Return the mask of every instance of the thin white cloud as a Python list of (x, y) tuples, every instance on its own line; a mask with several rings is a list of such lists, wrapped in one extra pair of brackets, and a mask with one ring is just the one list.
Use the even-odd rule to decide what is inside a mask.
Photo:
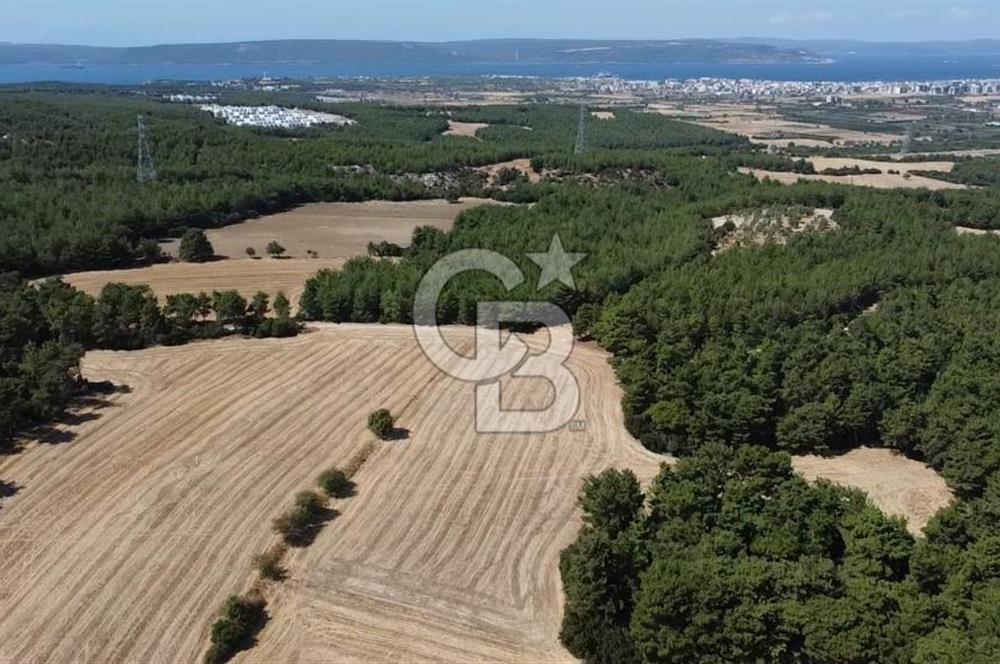
[(955, 18), (964, 19), (968, 19), (974, 17), (974, 12), (967, 7), (956, 5), (952, 5), (948, 11), (949, 15)]
[(823, 11), (810, 11), (812, 12), (789, 13), (781, 13), (773, 15), (769, 18), (769, 22), (775, 24), (802, 23), (810, 23), (827, 22), (834, 19), (835, 15), (829, 12)]

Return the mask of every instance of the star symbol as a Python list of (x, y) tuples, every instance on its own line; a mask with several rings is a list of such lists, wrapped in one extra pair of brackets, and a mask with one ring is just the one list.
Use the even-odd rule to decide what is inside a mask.
[(528, 257), (542, 268), (538, 284), (539, 290), (556, 280), (571, 288), (576, 288), (571, 272), (571, 268), (587, 256), (582, 253), (565, 253), (560, 239), (557, 233), (552, 238), (548, 251), (544, 253), (527, 253)]

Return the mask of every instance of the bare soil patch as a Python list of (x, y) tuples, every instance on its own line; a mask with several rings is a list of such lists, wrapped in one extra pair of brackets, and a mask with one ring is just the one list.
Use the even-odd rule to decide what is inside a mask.
[(528, 180), (533, 183), (541, 182), (542, 176), (531, 168), (531, 160), (527, 158), (521, 158), (493, 164), (477, 168), (482, 172), (485, 172), (492, 181), (499, 171), (505, 168), (510, 168), (519, 171), (528, 177)]
[[(623, 430), (619, 389), (604, 352), (578, 344), (568, 364), (581, 383), (584, 430), (527, 435), (478, 434), (473, 430), (473, 387), (442, 375), (421, 353), (408, 326), (319, 326), (318, 331), (289, 340), (225, 340), (134, 352), (92, 352), (83, 361), (86, 377), (128, 384), (132, 388), (93, 420), (71, 427), (71, 444), (29, 443), (21, 454), (0, 459), (0, 476), (21, 488), (0, 510), (0, 589), (0, 661), (197, 661), (206, 645), (216, 609), (228, 595), (248, 589), (253, 580), (252, 557), (272, 544), (270, 521), (321, 468), (345, 464), (371, 441), (364, 418), (377, 407), (388, 407), (411, 433), (407, 440), (380, 443), (355, 476), (356, 493), (307, 549), (293, 550), (285, 559), (289, 579), (266, 589), (270, 619), (256, 648), (241, 654), (238, 661), (571, 661), (557, 641), (562, 599), (558, 568), (559, 551), (573, 541), (580, 523), (575, 501), (583, 476), (611, 466), (631, 467), (648, 480), (664, 459), (644, 450)], [(546, 398), (549, 386), (530, 381), (515, 386), (514, 400)], [(471, 329), (452, 332), (460, 351), (471, 347)]]
[(944, 181), (922, 176), (907, 174), (870, 174), (837, 176), (831, 175), (805, 174), (740, 167), (739, 172), (753, 175), (759, 180), (771, 180), (787, 184), (793, 184), (800, 180), (818, 180), (842, 184), (880, 188), (924, 188), (932, 190), (945, 189), (963, 189), (967, 187), (963, 184)]
[(983, 229), (960, 226), (956, 226), (955, 231), (961, 235), (1000, 235), (1000, 230), (990, 229)]
[(468, 122), (455, 121), (448, 119), (448, 128), (442, 135), (476, 138), (476, 132), (481, 129), (488, 127), (488, 123)]
[(591, 111), (591, 116), (598, 119), (603, 120), (612, 120), (616, 118), (614, 112), (608, 111)]
[(792, 235), (808, 232), (826, 232), (839, 229), (838, 225), (832, 220), (833, 210), (824, 208), (806, 208), (798, 206), (783, 206), (775, 208), (766, 208), (714, 217), (711, 221), (715, 229), (728, 230), (719, 240), (716, 248), (713, 253), (742, 246), (759, 246), (769, 244), (785, 244)]
[(953, 494), (943, 479), (932, 469), (924, 464), (907, 458), (892, 449), (862, 447), (835, 457), (808, 455), (793, 457), (793, 467), (808, 480), (826, 479), (834, 483), (863, 490), (879, 508), (888, 514), (905, 517), (909, 531), (918, 536), (933, 515), (952, 501)]

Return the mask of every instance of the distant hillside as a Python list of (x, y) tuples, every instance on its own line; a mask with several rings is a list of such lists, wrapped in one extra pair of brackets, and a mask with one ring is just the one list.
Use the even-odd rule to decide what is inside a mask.
[(819, 62), (820, 56), (806, 48), (734, 41), (704, 40), (637, 41), (621, 40), (563, 40), (497, 39), (438, 43), (346, 40), (287, 40), (228, 43), (160, 45), (140, 47), (106, 47), (0, 43), (0, 64), (23, 64), (32, 63), (100, 65), (223, 64), (326, 64), (433, 64), (457, 62), (506, 63), (682, 64), (771, 63)]
[(932, 56), (936, 57), (1000, 55), (1000, 39), (979, 39), (962, 41), (873, 42), (854, 40), (802, 40), (755, 38), (742, 38), (734, 40), (723, 40), (729, 43), (751, 43), (768, 45), (784, 49), (805, 49), (822, 56), (833, 58), (844, 56)]

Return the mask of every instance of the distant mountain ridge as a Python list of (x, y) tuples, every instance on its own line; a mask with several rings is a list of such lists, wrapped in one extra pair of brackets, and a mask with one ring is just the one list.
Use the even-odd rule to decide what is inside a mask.
[(692, 64), (789, 63), (822, 62), (823, 57), (803, 46), (785, 46), (729, 40), (688, 39), (670, 40), (505, 39), (440, 42), (349, 40), (284, 40), (194, 44), (170, 44), (136, 47), (117, 47), (0, 43), (0, 64), (115, 65), (218, 64), (443, 64), (460, 62), (546, 64), (580, 63), (609, 64)]
[(904, 42), (878, 42), (844, 39), (812, 40), (801, 40), (745, 37), (731, 40), (736, 43), (751, 43), (767, 45), (788, 49), (804, 48), (823, 56), (833, 58), (847, 56), (981, 56), (1000, 55), (1000, 39), (985, 38), (961, 41), (947, 41), (943, 40)]

